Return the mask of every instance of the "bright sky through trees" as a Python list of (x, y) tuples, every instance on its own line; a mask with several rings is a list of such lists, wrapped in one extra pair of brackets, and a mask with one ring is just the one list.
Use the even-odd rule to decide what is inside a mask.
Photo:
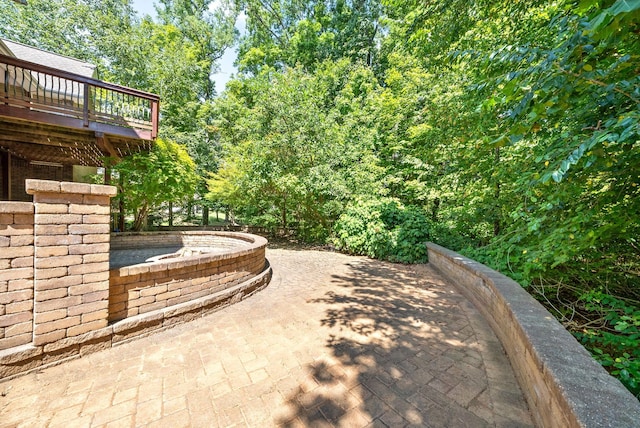
[[(222, 92), (232, 75), (237, 72), (234, 62), (237, 58), (236, 47), (232, 47), (227, 49), (222, 57), (219, 61), (219, 66), (220, 70), (212, 75), (211, 77), (215, 83), (215, 86), (218, 93)], [(137, 11), (139, 16), (149, 15), (156, 19), (156, 12), (154, 6), (155, 2), (151, 0), (132, 0), (133, 9)], [(236, 23), (236, 27), (242, 34), (244, 31), (246, 18), (244, 14), (240, 14)], [(212, 7), (217, 3), (213, 2)]]

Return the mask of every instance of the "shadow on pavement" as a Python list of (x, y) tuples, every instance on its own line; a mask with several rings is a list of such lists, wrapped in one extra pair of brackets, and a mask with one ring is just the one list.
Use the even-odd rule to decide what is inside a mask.
[(365, 426), (372, 422), (380, 426), (464, 426), (475, 427), (495, 425), (483, 361), (473, 329), (463, 307), (469, 304), (448, 285), (444, 284), (429, 266), (405, 266), (371, 260), (350, 263), (350, 272), (344, 276), (333, 276), (333, 281), (340, 287), (338, 292), (329, 292), (322, 298), (311, 302), (331, 305), (321, 324), (341, 332), (331, 336), (327, 344), (331, 354), (308, 366), (308, 379), (288, 398), (289, 414), (285, 420), (276, 421), (283, 426)]

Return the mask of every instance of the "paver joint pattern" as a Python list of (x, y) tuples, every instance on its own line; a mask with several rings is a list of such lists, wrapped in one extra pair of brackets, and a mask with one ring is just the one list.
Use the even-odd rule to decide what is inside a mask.
[(328, 252), (277, 249), (266, 252), (275, 276), (268, 288), (246, 300), (205, 317), (131, 342), (0, 383), (0, 427), (210, 427), (214, 426), (355, 427), (392, 427), (415, 426), (440, 427), (532, 427), (530, 414), (501, 345), (484, 320), (468, 302), (427, 265), (400, 265)]

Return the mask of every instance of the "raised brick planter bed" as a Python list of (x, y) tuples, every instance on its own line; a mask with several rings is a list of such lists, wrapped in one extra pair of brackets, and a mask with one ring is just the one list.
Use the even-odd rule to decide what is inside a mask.
[(160, 260), (111, 269), (110, 274), (109, 301), (109, 321), (115, 321), (182, 303), (219, 292), (235, 286), (248, 280), (261, 273), (265, 267), (265, 249), (268, 241), (260, 236), (231, 232), (160, 232), (119, 234), (112, 237), (112, 250), (125, 252), (150, 247), (183, 247), (194, 255), (162, 258)]

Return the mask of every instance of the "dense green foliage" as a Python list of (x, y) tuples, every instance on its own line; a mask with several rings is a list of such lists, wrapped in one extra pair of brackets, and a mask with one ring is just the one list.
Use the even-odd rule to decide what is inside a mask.
[(240, 74), (216, 103), (216, 123), (224, 150), (223, 167), (210, 183), (210, 198), (224, 201), (244, 220), (272, 227), (295, 227), (301, 239), (328, 239), (344, 250), (399, 261), (423, 260), (422, 244), (426, 238), (470, 255), (514, 277), (540, 299), (596, 356), (634, 392), (638, 395), (639, 301), (640, 172), (639, 129), (640, 107), (639, 48), (640, 2), (623, 1), (424, 2), (385, 0), (380, 3), (372, 1), (241, 3), (248, 15), (247, 33), (242, 39), (238, 61)]
[(427, 258), (426, 243), (429, 237), (430, 226), (423, 210), (415, 206), (405, 207), (396, 200), (387, 198), (365, 201), (359, 200), (349, 205), (334, 225), (335, 233), (334, 242), (337, 248), (351, 253), (362, 254), (376, 258), (406, 263), (426, 262)]
[(595, 358), (613, 374), (620, 378), (625, 385), (637, 395), (640, 388), (640, 349), (638, 342), (640, 335), (640, 311), (637, 306), (631, 305), (625, 301), (600, 291), (585, 292), (581, 297), (585, 308), (590, 313), (594, 313), (597, 319), (603, 319), (614, 330), (606, 329), (586, 329), (575, 332), (576, 337), (593, 351)]
[(195, 164), (183, 147), (173, 142), (157, 139), (150, 153), (139, 153), (125, 159), (113, 168), (119, 174), (119, 190), (117, 199), (123, 199), (125, 212), (131, 214), (134, 219), (132, 229), (138, 231), (143, 229), (148, 214), (165, 202), (183, 202), (193, 197), (198, 179)]
[(348, 77), (362, 75), (372, 78), (369, 70), (343, 61), (336, 64), (323, 63), (315, 76), (310, 75), (300, 68), (289, 69), (281, 73), (266, 69), (255, 77), (235, 80), (217, 101), (218, 124), (222, 141), (227, 142), (227, 154), (221, 167), (209, 182), (209, 200), (222, 201), (246, 221), (268, 227), (295, 228), (302, 237), (308, 240), (325, 240), (330, 234), (333, 222), (344, 209), (346, 203), (357, 195), (375, 192), (378, 185), (369, 181), (376, 174), (377, 162), (366, 143), (367, 131), (360, 128), (364, 121), (354, 117), (345, 123), (337, 108), (357, 108), (366, 96), (364, 92), (354, 97), (353, 88), (335, 80), (336, 69)]
[[(578, 339), (636, 395), (640, 393), (640, 244), (640, 0), (483, 1), (349, 0), (241, 0), (210, 10), (211, 1), (160, 0), (158, 18), (137, 19), (127, 1), (30, 1), (24, 9), (11, 2), (0, 3), (0, 28), (4, 36), (97, 62), (104, 77), (162, 95), (162, 134), (186, 147), (196, 163), (199, 196), (206, 194), (210, 205), (224, 207), (246, 222), (275, 229), (293, 230), (301, 240), (329, 242), (346, 251), (404, 262), (424, 261), (424, 240), (431, 240), (475, 258), (513, 277), (549, 308)], [(218, 97), (208, 77), (223, 49), (234, 42), (233, 20), (240, 10), (246, 14), (246, 33), (238, 40), (238, 74)]]

